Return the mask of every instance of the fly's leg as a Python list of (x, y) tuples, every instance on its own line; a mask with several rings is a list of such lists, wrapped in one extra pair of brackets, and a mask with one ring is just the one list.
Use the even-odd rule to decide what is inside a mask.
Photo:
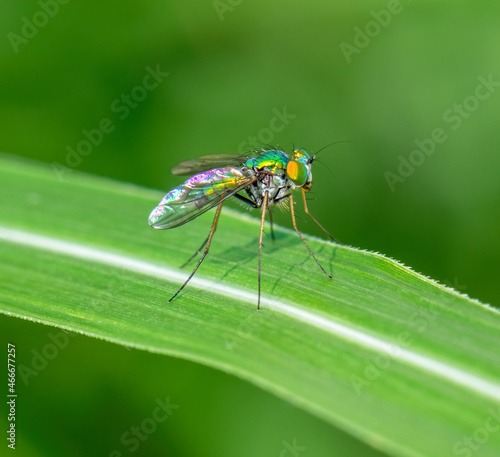
[(220, 203), (217, 208), (213, 223), (211, 229), (211, 230), (206, 242), (206, 246), (203, 254), (194, 269), (190, 275), (184, 283), (172, 297), (170, 298), (169, 303), (180, 293), (189, 282), (195, 274), (198, 269), (209, 251), (213, 236), (216, 230), (218, 221), (221, 211), (223, 203)]
[(308, 209), (306, 200), (305, 191), (306, 190), (302, 189), (303, 200), (304, 204), (304, 209), (307, 215), (325, 232), (327, 236), (337, 243), (341, 244), (341, 242), (334, 237), (316, 220), (310, 213)]
[(248, 198), (237, 193), (233, 195), (235, 197), (244, 203), (254, 208), (258, 208), (258, 205), (252, 200)]
[[(245, 197), (238, 194), (233, 195), (238, 198), (241, 201), (253, 207), (254, 208), (258, 208), (259, 206), (253, 201)], [(271, 206), (268, 208), (269, 212), (270, 226), (271, 234), (271, 238), (274, 242), (275, 240), (275, 235), (273, 225), (272, 212), (272, 208)]]
[(289, 197), (290, 201), (290, 207), (293, 225), (294, 228), (296, 232), (299, 236), (309, 252), (323, 272), (327, 276), (332, 280), (332, 276), (326, 272), (308, 245), (306, 241), (303, 236), (298, 229), (296, 223), (294, 211), (294, 204), (293, 197), (290, 193)]
[(265, 190), (263, 197), (262, 207), (261, 226), (260, 228), (259, 247), (258, 274), (258, 305), (257, 309), (260, 310), (261, 286), (261, 259), (262, 255), (263, 233), (265, 220), (265, 216), (267, 208), (268, 202), (268, 194)]
[(210, 237), (210, 233), (197, 251), (180, 267), (181, 269), (187, 266), (203, 249), (208, 242)]

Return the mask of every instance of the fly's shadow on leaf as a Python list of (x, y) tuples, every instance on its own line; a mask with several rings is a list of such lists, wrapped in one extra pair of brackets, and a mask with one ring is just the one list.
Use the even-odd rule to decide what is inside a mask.
[[(238, 249), (233, 248), (227, 249), (217, 255), (217, 260), (211, 260), (228, 266), (228, 259), (233, 265), (226, 270), (220, 278), (222, 280), (226, 279), (228, 276), (242, 266), (247, 264), (258, 257), (258, 247), (259, 239), (256, 238)], [(297, 243), (302, 245), (300, 238), (294, 233), (279, 232), (282, 236), (278, 239), (272, 240), (270, 235), (263, 245), (263, 262), (262, 267), (264, 271), (266, 260), (279, 255), (279, 251), (286, 247), (290, 246), (290, 243)], [(289, 275), (293, 269), (303, 265), (309, 260), (314, 261), (306, 250), (303, 260), (298, 264), (294, 262), (278, 279), (272, 290), (274, 291), (280, 280)], [(321, 262), (324, 268), (333, 276), (333, 261), (336, 256), (336, 248), (335, 246), (329, 260)], [(326, 246), (322, 245), (318, 250), (313, 250), (314, 254), (318, 255), (323, 252)], [(323, 274), (319, 269), (319, 274)]]
[[(302, 261), (289, 266), (276, 280), (273, 285), (271, 289), (271, 293), (274, 293), (280, 282), (285, 278), (291, 275), (292, 271), (297, 268), (302, 267), (308, 262), (312, 262), (315, 263), (311, 255), (307, 252), (304, 256)], [(313, 252), (318, 259), (321, 264), (330, 275), (334, 277), (334, 269), (333, 267), (337, 252), (338, 247), (334, 246), (331, 254), (329, 259), (326, 261), (320, 258), (320, 254), (325, 250), (326, 245), (322, 245), (320, 249), (316, 250), (313, 250)], [(317, 269), (316, 275), (317, 274), (325, 277), (325, 280), (329, 280), (320, 269), (316, 266), (313, 267)]]
[[(253, 240), (240, 248), (233, 248), (227, 249), (218, 255), (218, 259), (216, 260), (229, 266), (231, 263), (231, 266), (223, 274), (220, 279), (223, 280), (239, 268), (247, 264), (258, 256), (258, 238), (256, 242)], [(227, 261), (230, 260), (230, 263)]]

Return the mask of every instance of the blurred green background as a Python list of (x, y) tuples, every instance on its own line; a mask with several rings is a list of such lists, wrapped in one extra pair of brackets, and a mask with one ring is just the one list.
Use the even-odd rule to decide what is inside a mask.
[[(382, 252), (431, 277), (495, 306), (498, 302), (500, 203), (498, 111), (500, 107), (499, 3), (382, 1), (362, 2), (314, 0), (310, 2), (228, 0), (196, 2), (153, 1), (145, 2), (20, 1), (6, 0), (0, 18), (0, 150), (69, 168), (55, 168), (61, 174), (79, 170), (166, 191), (182, 181), (168, 172), (177, 162), (205, 154), (240, 151), (261, 143), (278, 144), (288, 151), (294, 144), (313, 152), (330, 143), (344, 141), (322, 151), (314, 170), (314, 186), (309, 205), (312, 213), (339, 239), (354, 246)], [(129, 455), (132, 447), (122, 444), (120, 436), (152, 415), (156, 399), (168, 396), (181, 407), (139, 445), (136, 455), (214, 456), (294, 455), (285, 445), (296, 441), (302, 456), (360, 455), (377, 456), (378, 452), (284, 402), (230, 376), (185, 361), (138, 352), (76, 335), (57, 357), (20, 389), (17, 455), (106, 455)], [(42, 350), (58, 330), (1, 316), (0, 330), (17, 345), (20, 359), (29, 366), (34, 352)], [(321, 236), (321, 231), (304, 217), (298, 221), (304, 232)], [(438, 128), (444, 141), (432, 146), (428, 140)], [(432, 155), (414, 152), (422, 140)], [(278, 222), (289, 225), (289, 215), (282, 214)], [(77, 159), (70, 149), (85, 154)]]

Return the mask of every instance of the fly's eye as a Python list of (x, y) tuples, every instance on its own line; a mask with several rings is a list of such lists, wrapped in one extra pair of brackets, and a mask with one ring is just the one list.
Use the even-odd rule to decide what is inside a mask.
[(308, 170), (306, 166), (301, 162), (292, 160), (287, 163), (287, 173), (292, 182), (298, 187), (302, 187), (306, 183), (308, 174)]

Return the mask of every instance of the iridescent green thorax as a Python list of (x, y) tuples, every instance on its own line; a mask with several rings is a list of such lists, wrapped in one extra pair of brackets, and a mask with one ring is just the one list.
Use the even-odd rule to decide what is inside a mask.
[(276, 150), (264, 150), (260, 156), (251, 158), (247, 160), (244, 166), (248, 168), (252, 168), (260, 170), (266, 168), (270, 172), (274, 174), (279, 172), (285, 170), (290, 159), (287, 154), (282, 151)]

